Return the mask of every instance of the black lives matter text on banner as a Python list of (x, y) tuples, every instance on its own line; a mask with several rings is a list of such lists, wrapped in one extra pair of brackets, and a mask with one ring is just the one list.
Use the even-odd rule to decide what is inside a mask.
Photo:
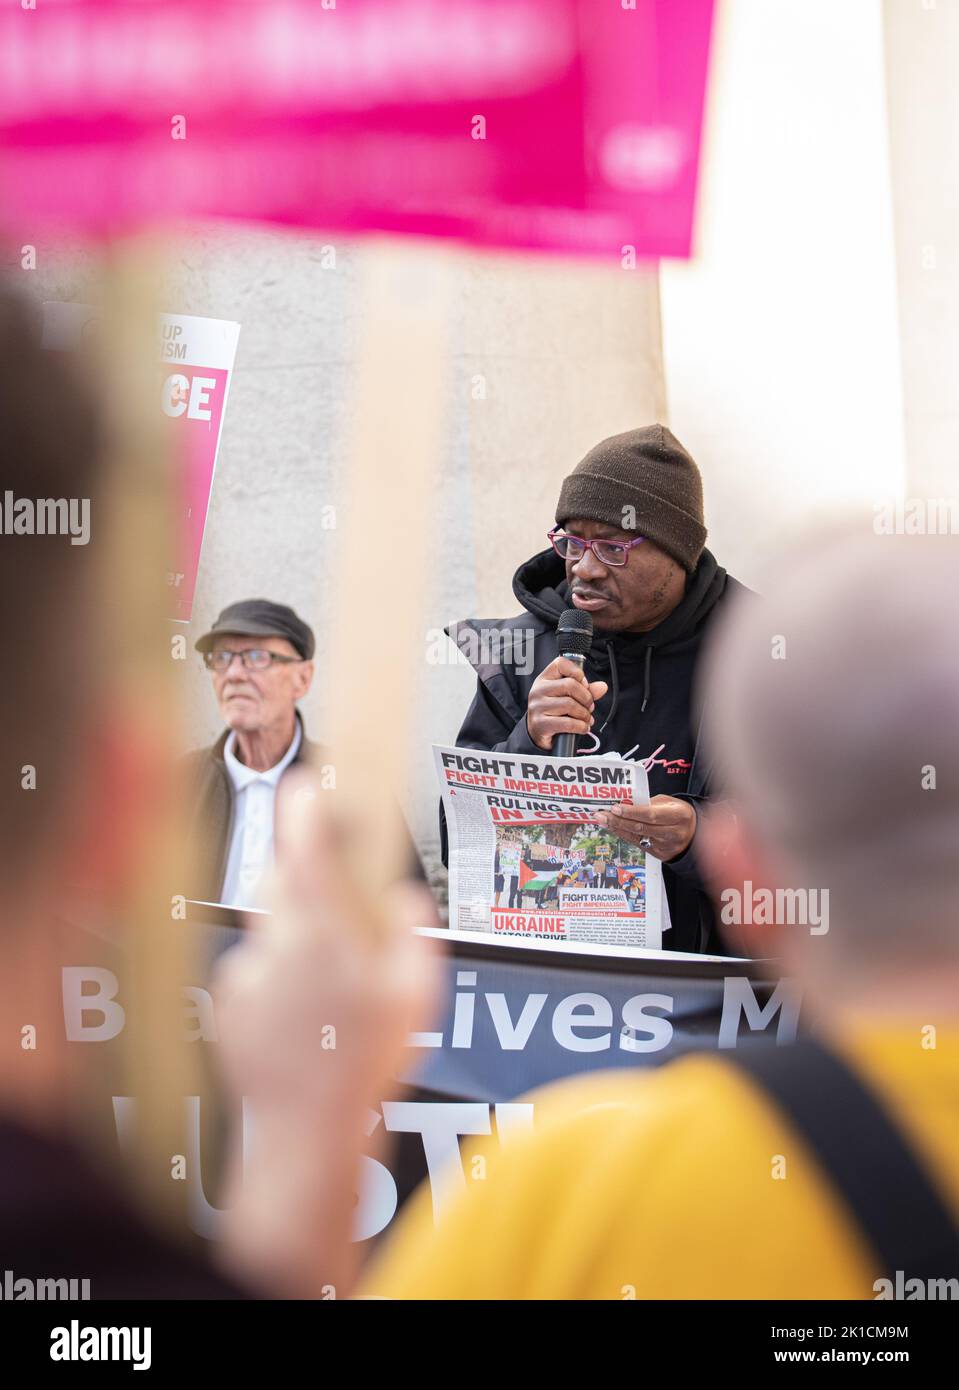
[(449, 834), (449, 922), (451, 929), (487, 933), (495, 937), (660, 949), (669, 922), (660, 863), (640, 846), (622, 839), (595, 819), (618, 802), (641, 804), (649, 801), (647, 773), (641, 764), (610, 758), (555, 758), (434, 746), (434, 755)]

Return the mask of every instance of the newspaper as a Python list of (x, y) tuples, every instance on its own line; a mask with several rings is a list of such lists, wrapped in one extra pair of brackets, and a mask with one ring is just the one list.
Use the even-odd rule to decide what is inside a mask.
[(547, 754), (539, 756), (433, 746), (449, 836), (449, 925), (455, 929), (554, 942), (573, 941), (659, 949), (669, 924), (660, 861), (598, 824), (595, 815), (617, 801), (641, 804), (649, 801), (648, 780), (643, 765), (609, 757), (577, 757), (561, 761)]

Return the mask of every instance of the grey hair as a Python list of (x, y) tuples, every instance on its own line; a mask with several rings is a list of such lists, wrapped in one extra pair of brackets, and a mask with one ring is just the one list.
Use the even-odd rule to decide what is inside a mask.
[(757, 599), (736, 601), (705, 658), (699, 692), (704, 702), (704, 735), (719, 782), (760, 842), (800, 876), (799, 886), (829, 889), (831, 926), (822, 943), (831, 956), (847, 951), (879, 968), (910, 955), (926, 961), (956, 954), (959, 886), (959, 541), (950, 536), (885, 536), (857, 529), (807, 542), (790, 554), (780, 554)]

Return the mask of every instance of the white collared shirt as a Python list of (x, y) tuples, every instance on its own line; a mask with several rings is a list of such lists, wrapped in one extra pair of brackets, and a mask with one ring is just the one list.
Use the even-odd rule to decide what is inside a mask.
[(233, 787), (234, 799), (233, 828), (220, 900), (227, 905), (249, 908), (259, 906), (258, 892), (264, 872), (272, 866), (274, 846), (274, 816), (276, 793), (281, 776), (296, 756), (302, 741), (301, 725), (297, 717), (293, 740), (281, 760), (268, 770), (259, 772), (240, 762), (235, 755), (236, 731), (231, 733), (224, 747), (224, 762)]

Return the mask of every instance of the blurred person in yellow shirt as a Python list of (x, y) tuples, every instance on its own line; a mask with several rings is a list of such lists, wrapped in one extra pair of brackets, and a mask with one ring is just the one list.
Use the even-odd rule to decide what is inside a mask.
[[(762, 604), (741, 604), (716, 639), (702, 682), (711, 692), (709, 746), (731, 800), (717, 805), (699, 830), (698, 849), (734, 947), (778, 959), (803, 990), (803, 1024), (824, 1043), (758, 1050), (788, 1074), (808, 1118), (781, 1104), (749, 1063), (757, 1048), (688, 1057), (651, 1072), (592, 1074), (534, 1093), (534, 1129), (466, 1151), (466, 1186), (434, 1229), (429, 1192), (419, 1191), (363, 1281), (367, 1295), (417, 1299), (873, 1299), (879, 1297), (959, 1297), (956, 1222), (959, 1211), (959, 957), (955, 911), (959, 893), (959, 615), (948, 599), (958, 573), (954, 549), (940, 538), (842, 534), (779, 560)], [(818, 913), (773, 926), (735, 926), (746, 896), (762, 889), (799, 891), (799, 905), (817, 893)], [(939, 1286), (916, 1279), (931, 1267)], [(892, 1269), (899, 1257), (921, 1267)]]

